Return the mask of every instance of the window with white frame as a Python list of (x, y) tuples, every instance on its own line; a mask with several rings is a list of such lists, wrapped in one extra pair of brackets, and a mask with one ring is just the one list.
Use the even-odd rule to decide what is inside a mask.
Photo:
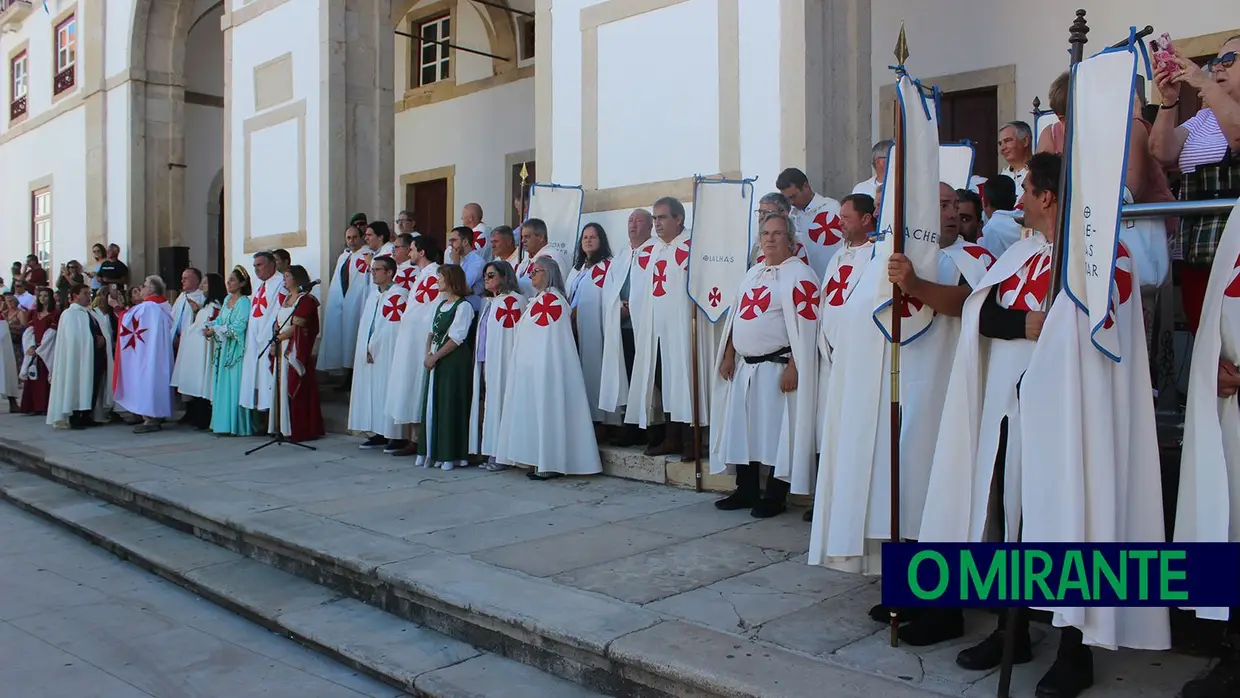
[(11, 101), (14, 102), (26, 96), (28, 89), (28, 63), (27, 52), (23, 52), (13, 58), (11, 62)]
[(450, 77), (450, 50), (447, 45), (451, 35), (451, 16), (447, 15), (418, 24), (418, 36), (422, 39), (417, 50), (415, 64), (419, 87), (446, 80)]
[(76, 19), (73, 15), (57, 25), (55, 38), (56, 52), (56, 72), (61, 73), (75, 66), (76, 62)]
[(44, 188), (32, 192), (31, 208), (32, 216), (32, 251), (39, 259), (44, 268), (50, 268), (51, 262), (51, 188)]

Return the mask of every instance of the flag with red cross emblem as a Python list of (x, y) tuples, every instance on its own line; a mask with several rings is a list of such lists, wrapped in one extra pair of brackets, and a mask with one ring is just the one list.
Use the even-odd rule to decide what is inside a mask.
[[(688, 294), (711, 323), (718, 322), (735, 302), (738, 286), (746, 275), (751, 246), (751, 235), (757, 234), (750, 228), (753, 220), (754, 188), (751, 180), (708, 180), (700, 178), (696, 181), (691, 238), (675, 248), (672, 261), (688, 274)], [(638, 264), (642, 265), (642, 257), (639, 251)]]

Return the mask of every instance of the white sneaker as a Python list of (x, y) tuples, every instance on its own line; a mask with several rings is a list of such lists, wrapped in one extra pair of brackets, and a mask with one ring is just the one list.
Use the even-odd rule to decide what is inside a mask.
[(454, 463), (451, 461), (445, 461), (440, 464), (441, 468), (445, 471), (450, 471), (454, 469)]
[(426, 457), (422, 455), (417, 455), (415, 462), (415, 466), (421, 468), (427, 468), (426, 461)]

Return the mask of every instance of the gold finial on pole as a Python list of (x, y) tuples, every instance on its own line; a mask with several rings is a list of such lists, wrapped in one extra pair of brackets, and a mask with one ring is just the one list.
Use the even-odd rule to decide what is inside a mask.
[(897, 65), (901, 66), (905, 65), (909, 56), (909, 52), (904, 23), (902, 20), (894, 52), (897, 61)]
[(528, 178), (528, 172), (527, 163), (523, 162), (521, 168), (520, 172), (521, 182), (523, 186)]

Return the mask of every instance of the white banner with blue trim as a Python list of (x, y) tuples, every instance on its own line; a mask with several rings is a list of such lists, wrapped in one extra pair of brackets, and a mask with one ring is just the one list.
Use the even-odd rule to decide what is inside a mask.
[(972, 143), (968, 141), (963, 141), (958, 143), (949, 143), (941, 144), (939, 150), (939, 172), (940, 180), (947, 183), (957, 190), (969, 188), (975, 160), (975, 149)]
[[(902, 74), (896, 87), (904, 126), (903, 148), (904, 178), (904, 253), (920, 278), (937, 280), (938, 274), (940, 222), (939, 199), (940, 188), (939, 141), (936, 100), (926, 95), (925, 89), (906, 75)], [(934, 311), (918, 299), (902, 294), (901, 344), (906, 346), (928, 330), (934, 318)], [(884, 186), (879, 225), (881, 238), (875, 245), (874, 262), (885, 264), (894, 249), (894, 220), (895, 186)], [(892, 338), (891, 328), (893, 295), (891, 284), (882, 282), (876, 295), (877, 304), (873, 317), (888, 340)]]
[(751, 248), (751, 224), (753, 219), (754, 187), (751, 179), (737, 180), (696, 178), (687, 283), (689, 296), (712, 323), (717, 323), (732, 305), (737, 288), (748, 269), (748, 253)]
[(546, 183), (533, 183), (530, 189), (530, 201), (528, 218), (538, 218), (546, 223), (548, 231), (548, 244), (571, 262), (576, 249), (577, 241), (581, 228), (581, 221), (584, 199), (584, 189), (580, 186), (569, 186)]
[(1065, 288), (1077, 306), (1089, 316), (1092, 342), (1097, 349), (1117, 362), (1121, 359), (1120, 341), (1114, 317), (1114, 304), (1126, 302), (1134, 289), (1133, 266), (1127, 252), (1121, 254), (1119, 243), (1120, 211), (1126, 176), (1128, 144), (1132, 122), (1137, 56), (1134, 47), (1107, 50), (1074, 66), (1072, 82), (1072, 122), (1066, 150), (1069, 154), (1069, 222)]

